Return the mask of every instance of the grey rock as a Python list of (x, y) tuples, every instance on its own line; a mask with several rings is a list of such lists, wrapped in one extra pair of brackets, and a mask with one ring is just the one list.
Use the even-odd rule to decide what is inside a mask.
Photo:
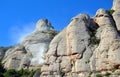
[(44, 56), (48, 49), (49, 45), (49, 44), (54, 37), (56, 33), (57, 35), (57, 31), (53, 30), (53, 28), (48, 20), (44, 19), (43, 20), (39, 20), (36, 26), (36, 30), (35, 31), (24, 38), (21, 43), (13, 48), (9, 49), (6, 53), (4, 58), (2, 62), (6, 64), (5, 65), (4, 67), (8, 69), (14, 69), (18, 70), (23, 68), (23, 69), (27, 68), (31, 69), (35, 69), (39, 68), (39, 67), (43, 62), (44, 64)]
[(66, 33), (66, 29), (65, 29), (61, 32), (55, 37), (54, 38), (51, 42), (49, 48), (48, 53), (47, 51), (46, 56), (48, 56), (55, 55), (53, 56), (60, 55), (64, 55), (68, 54), (64, 51), (66, 51), (66, 43), (65, 45), (66, 41), (66, 37), (65, 39)]
[[(118, 29), (119, 31), (119, 9), (119, 5), (118, 7), (119, 2), (117, 4), (115, 1), (119, 1), (120, 0), (114, 0), (114, 5), (112, 9), (116, 9), (114, 13), (113, 14), (113, 19), (112, 16), (107, 11), (103, 9), (99, 9), (94, 17), (95, 18), (90, 18), (88, 15), (84, 14), (80, 14), (72, 18), (72, 19), (68, 26), (62, 31), (59, 34), (54, 37), (54, 31), (50, 23), (46, 20), (41, 20), (37, 23), (37, 27), (35, 31), (30, 35), (27, 36), (20, 44), (21, 45), (16, 46), (8, 51), (7, 51), (3, 60), (4, 63), (5, 61), (5, 67), (11, 69), (9, 68), (18, 69), (23, 68), (36, 69), (41, 66), (41, 72), (36, 72), (35, 77), (86, 77), (96, 77), (98, 76), (105, 77), (109, 75), (109, 77), (119, 77), (120, 69), (120, 38), (119, 34), (117, 30)], [(115, 24), (117, 25), (117, 29), (116, 29)], [(42, 63), (41, 65), (39, 64)]]
[(60, 69), (60, 63), (53, 63), (49, 65), (49, 70), (52, 72), (58, 72)]
[(45, 65), (45, 63), (41, 68), (41, 72), (49, 72), (50, 70), (49, 69), (49, 65)]
[[(111, 20), (108, 16), (107, 20), (106, 17), (101, 17), (103, 18), (97, 17), (94, 18), (98, 21), (95, 22), (99, 24), (97, 25), (101, 25), (100, 28), (99, 27), (96, 34), (96, 38), (97, 36), (100, 40), (100, 42), (97, 48), (96, 48), (90, 61), (90, 65), (92, 70), (95, 70), (99, 71), (97, 70), (101, 71), (99, 70), (112, 69), (114, 67), (114, 63), (115, 65), (119, 63), (119, 62), (120, 61), (114, 62), (119, 59), (119, 57), (117, 57), (117, 56), (119, 56), (114, 54), (116, 57), (114, 57), (113, 56), (112, 54), (114, 53), (111, 52), (115, 52), (116, 51), (117, 53), (117, 49), (113, 50), (110, 49), (112, 48), (116, 48), (112, 46), (115, 46), (113, 45), (114, 43), (113, 44), (114, 41), (119, 39), (119, 33), (118, 35), (117, 31), (114, 26), (110, 25), (112, 24), (110, 21)], [(103, 20), (109, 21), (110, 22), (104, 22)], [(119, 42), (119, 40), (116, 45), (116, 46), (120, 45), (118, 44)], [(99, 12), (97, 12), (97, 15), (99, 15)], [(115, 61), (115, 58), (117, 59)], [(98, 22), (99, 21), (100, 21), (102, 22)], [(101, 24), (102, 23), (102, 26)]]
[[(48, 52), (46, 54), (45, 58), (47, 66), (45, 67), (41, 67), (45, 70), (41, 73), (44, 74), (45, 72), (49, 72), (53, 70), (53, 76), (57, 75), (56, 74), (55, 72), (57, 71), (61, 71), (64, 75), (63, 77), (70, 77), (74, 76), (79, 77), (89, 77), (87, 76), (96, 77), (97, 75), (98, 74), (102, 74), (100, 75), (105, 76), (107, 72), (109, 72), (111, 73), (110, 77), (116, 77), (119, 75), (115, 75), (110, 71), (113, 69), (117, 66), (118, 70), (120, 68), (119, 63), (120, 65), (120, 57), (119, 53), (120, 47), (120, 38), (118, 33), (115, 27), (115, 24), (113, 19), (106, 10), (102, 9), (99, 9), (96, 14), (94, 18), (94, 20), (89, 18), (89, 16), (84, 14), (83, 15), (81, 14), (75, 17), (73, 17), (69, 25), (52, 40), (50, 44)], [(99, 40), (99, 42), (95, 43), (95, 44), (91, 42), (91, 40), (94, 41)], [(91, 38), (95, 38), (96, 39), (91, 39)], [(49, 70), (47, 69), (48, 67), (49, 69)], [(49, 73), (46, 74), (49, 75)], [(99, 25), (99, 29), (98, 27)], [(97, 73), (98, 71), (99, 73)], [(94, 33), (95, 32), (97, 33)]]
[(80, 54), (85, 50), (86, 46), (90, 45), (89, 44), (89, 37), (90, 39), (89, 31), (87, 27), (90, 25), (87, 25), (91, 23), (86, 21), (90, 21), (90, 19), (88, 15), (81, 14), (79, 15), (72, 19), (72, 20), (68, 26), (66, 31), (67, 39), (66, 37), (67, 41), (67, 53), (68, 55), (78, 53)]
[(62, 60), (61, 65), (61, 69), (65, 72), (69, 72), (73, 69), (70, 68), (72, 68), (71, 63), (71, 61), (69, 57), (67, 57), (63, 56), (61, 62)]
[(44, 54), (47, 52), (49, 43), (37, 43), (35, 44), (27, 45), (26, 48), (29, 54), (30, 52), (31, 56), (32, 54), (31, 65), (36, 65), (44, 62)]
[(112, 8), (113, 10), (117, 10), (120, 9), (120, 0), (113, 0), (113, 4)]
[(35, 77), (40, 77), (40, 71), (38, 71), (32, 76)]
[[(90, 20), (88, 15), (81, 15), (83, 14), (79, 15), (72, 19), (72, 20), (68, 27), (66, 28), (55, 37), (52, 41), (49, 48), (50, 48), (47, 54), (46, 55), (46, 56), (55, 55), (69, 55), (77, 53), (82, 53), (86, 47), (87, 46), (89, 45), (89, 37), (90, 39), (89, 30), (86, 28), (90, 25), (87, 24), (90, 22), (86, 23), (87, 21), (91, 21)], [(73, 38), (74, 37), (76, 38)]]
[[(89, 16), (84, 14), (80, 14), (80, 15), (75, 16), (77, 17), (72, 18), (72, 20), (68, 26), (61, 32), (56, 36), (54, 38), (51, 42), (49, 48), (48, 52), (46, 54), (46, 58), (45, 56), (46, 61), (46, 65), (47, 64), (49, 65), (45, 67), (44, 66), (42, 67), (43, 71), (42, 73), (44, 73), (44, 71), (50, 71), (48, 70), (55, 71), (70, 72), (70, 71), (74, 72), (78, 72), (83, 71), (90, 70), (89, 63), (87, 64), (88, 68), (84, 67), (84, 65), (86, 62), (87, 61), (90, 59), (91, 55), (92, 52), (91, 52), (89, 47), (90, 43), (89, 38), (90, 40), (90, 36), (88, 27), (90, 27), (90, 18)], [(78, 70), (79, 66), (83, 66), (79, 69), (84, 69), (82, 70)], [(81, 59), (81, 61), (79, 62), (80, 61), (76, 59)], [(49, 70), (47, 69), (44, 68), (49, 68)], [(52, 58), (52, 59), (49, 58), (53, 57)], [(81, 64), (83, 63), (84, 61), (84, 64)], [(69, 74), (68, 77), (70, 76)], [(90, 56), (87, 56), (88, 55)]]
[(72, 72), (81, 72), (86, 71), (86, 72), (90, 71), (89, 63), (87, 61), (81, 60), (76, 60), (75, 65), (75, 71)]
[(55, 29), (53, 28), (55, 27), (51, 26), (51, 23), (46, 19), (42, 19), (38, 21), (36, 25), (36, 31), (41, 31), (42, 32), (43, 31), (47, 31)]
[[(44, 42), (42, 43), (46, 42), (44, 43), (49, 43), (54, 36), (53, 35), (48, 32), (50, 31), (44, 32), (37, 31), (35, 32), (34, 32), (29, 35), (25, 37), (21, 43), (23, 46), (29, 45), (30, 44), (41, 43)], [(54, 30), (53, 31), (54, 33)]]
[(46, 58), (46, 62), (48, 62), (52, 63), (56, 61), (57, 57), (54, 56), (50, 56), (47, 60)]
[(115, 26), (115, 24), (113, 20), (106, 10), (102, 9), (98, 9), (100, 10), (97, 10), (96, 15), (94, 17), (95, 22), (100, 26), (108, 25)]
[(120, 10), (116, 10), (113, 14), (113, 17), (116, 24), (117, 30), (120, 31), (120, 20), (119, 22), (120, 18)]
[(11, 48), (12, 48), (12, 46), (10, 47), (0, 47), (0, 62), (2, 60), (5, 55), (6, 51)]

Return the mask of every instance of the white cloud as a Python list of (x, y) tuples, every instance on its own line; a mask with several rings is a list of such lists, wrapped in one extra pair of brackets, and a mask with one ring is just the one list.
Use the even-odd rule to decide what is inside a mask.
[(27, 24), (22, 25), (18, 25), (14, 26), (10, 29), (10, 37), (12, 41), (13, 44), (15, 44), (19, 43), (23, 40), (25, 36), (29, 34), (35, 30), (35, 23), (32, 22)]

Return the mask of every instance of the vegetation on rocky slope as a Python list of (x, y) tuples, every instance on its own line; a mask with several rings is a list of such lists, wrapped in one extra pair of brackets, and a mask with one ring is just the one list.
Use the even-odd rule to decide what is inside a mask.
[(40, 69), (35, 70), (23, 69), (19, 70), (11, 69), (8, 70), (4, 68), (2, 63), (0, 61), (0, 77), (33, 77), (33, 75), (34, 75), (36, 71), (40, 71)]
[(116, 10), (107, 10), (110, 15), (112, 15), (115, 11)]
[(12, 46), (6, 47), (4, 47), (0, 46), (0, 60), (2, 60), (4, 56), (6, 51), (10, 48), (12, 48)]
[(13, 46), (5, 47), (0, 46), (0, 52), (5, 52), (10, 48)]
[(58, 31), (51, 30), (44, 32), (43, 30), (42, 33), (45, 33), (50, 34), (54, 36), (58, 34), (59, 32)]

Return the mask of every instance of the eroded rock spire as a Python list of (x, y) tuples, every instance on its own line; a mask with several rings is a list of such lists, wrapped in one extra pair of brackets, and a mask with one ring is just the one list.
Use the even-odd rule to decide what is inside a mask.
[(47, 19), (42, 19), (38, 21), (36, 25), (36, 31), (47, 31), (55, 29), (54, 28), (51, 24)]
[(120, 9), (120, 0), (113, 0), (113, 4), (112, 9), (115, 10)]

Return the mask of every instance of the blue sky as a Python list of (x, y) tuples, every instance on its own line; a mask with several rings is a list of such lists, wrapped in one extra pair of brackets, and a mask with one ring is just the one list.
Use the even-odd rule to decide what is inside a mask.
[(14, 45), (20, 42), (21, 39), (24, 38), (25, 35), (30, 33), (31, 32), (35, 29), (35, 24), (39, 19), (46, 18), (50, 21), (56, 30), (61, 30), (65, 28), (69, 23), (71, 18), (75, 16), (80, 13), (86, 13), (90, 15), (91, 17), (94, 16), (94, 15), (97, 10), (97, 9), (102, 8), (107, 9), (111, 9), (112, 4), (112, 0), (0, 0), (0, 46), (5, 46)]

